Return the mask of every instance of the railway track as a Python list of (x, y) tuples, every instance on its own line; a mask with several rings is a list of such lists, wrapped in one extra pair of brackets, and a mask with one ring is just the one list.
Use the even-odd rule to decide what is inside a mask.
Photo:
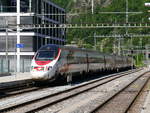
[(29, 82), (17, 84), (18, 85), (11, 85), (10, 87), (10, 84), (7, 88), (7, 86), (3, 87), (0, 88), (0, 99), (3, 98), (12, 96), (17, 95), (22, 93), (26, 93), (34, 90), (38, 90), (39, 88), (38, 87), (34, 87), (34, 83), (35, 84), (33, 81), (29, 81)]
[(0, 89), (0, 99), (11, 98), (24, 94), (33, 92), (43, 90), (47, 88), (51, 88), (58, 87), (63, 84), (53, 83), (55, 82), (50, 83), (46, 82), (47, 83), (37, 84), (36, 83), (32, 81), (33, 82), (22, 83), (24, 84), (19, 84), (18, 86), (6, 87)]
[[(72, 87), (66, 90), (64, 90), (54, 93), (49, 94), (47, 91), (47, 94), (45, 96), (41, 96), (36, 98), (29, 99), (28, 97), (28, 101), (26, 101), (12, 102), (13, 101), (12, 99), (11, 103), (7, 102), (7, 100), (6, 100), (2, 102), (1, 100), (0, 108), (0, 112), (13, 112), (17, 113), (32, 112), (39, 111), (48, 107), (62, 102), (80, 95), (86, 92), (88, 92), (93, 89), (104, 85), (122, 77), (128, 76), (129, 74), (136, 73), (140, 73), (144, 74), (145, 72), (140, 69), (136, 70), (127, 72), (123, 72), (118, 74), (113, 74), (109, 76), (105, 77), (95, 80), (92, 81), (84, 84), (82, 84), (78, 86)], [(96, 109), (91, 109), (94, 110), (90, 112), (94, 112), (100, 107), (92, 107)], [(140, 76), (136, 77), (133, 79), (138, 79), (139, 77)], [(58, 111), (60, 111), (59, 109)]]
[[(17, 96), (22, 94), (29, 93), (35, 91), (37, 91), (48, 87), (39, 87), (29, 86), (25, 86), (23, 87), (19, 87), (12, 90), (12, 89), (4, 91), (1, 91), (0, 94), (0, 99), (8, 98), (9, 97), (10, 98), (14, 96)], [(21, 90), (21, 88), (22, 88), (22, 89)]]
[[(145, 73), (147, 74), (143, 74), (137, 78), (129, 84), (120, 90), (119, 90), (113, 95), (108, 100), (101, 104), (91, 111), (91, 113), (128, 113), (131, 108), (132, 110), (132, 106), (133, 104), (136, 100), (141, 92), (148, 82), (150, 78), (150, 73)], [(109, 111), (108, 109), (109, 107)]]

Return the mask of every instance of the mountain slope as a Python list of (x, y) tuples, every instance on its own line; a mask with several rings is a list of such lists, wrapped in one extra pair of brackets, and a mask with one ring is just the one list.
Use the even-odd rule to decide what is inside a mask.
[[(148, 23), (149, 21), (148, 19), (149, 15), (147, 12), (150, 8), (145, 8), (144, 3), (150, 1), (148, 0), (128, 0), (128, 12), (142, 12), (140, 13), (129, 13), (127, 18), (125, 11), (126, 11), (126, 0), (94, 0), (94, 14), (91, 13), (91, 1), (93, 0), (53, 0), (53, 2), (54, 2), (65, 8), (67, 13), (70, 14), (79, 14), (77, 15), (69, 15), (67, 21), (69, 23), (85, 24), (88, 23), (126, 23), (128, 19), (128, 23)], [(75, 41), (79, 46), (87, 48), (94, 48), (94, 34), (99, 35), (113, 35), (122, 34), (122, 35), (127, 33), (130, 34), (137, 34), (135, 35), (142, 34), (150, 34), (150, 28), (127, 28), (129, 29), (121, 28), (107, 28), (103, 29), (68, 29), (67, 32), (67, 40), (69, 44), (73, 41)], [(117, 38), (97, 38), (96, 48), (101, 51), (104, 52), (114, 53), (118, 53), (119, 51), (118, 46), (119, 48), (119, 43), (121, 44), (121, 48), (122, 52), (128, 54), (128, 53), (131, 49), (136, 50), (138, 50), (145, 49), (145, 45), (149, 45), (150, 39), (149, 40), (150, 37), (136, 37), (132, 38), (127, 36), (125, 37), (121, 37), (121, 39)], [(140, 61), (138, 60), (143, 57), (140, 52), (139, 54), (135, 55), (135, 58), (137, 58), (137, 65)], [(117, 14), (107, 13), (101, 13), (103, 12), (124, 12), (124, 13)], [(142, 57), (137, 57), (137, 56), (141, 56)]]
[[(61, 6), (65, 8), (68, 14), (72, 14), (77, 13), (79, 15), (68, 16), (67, 22), (70, 23), (86, 24), (87, 23), (126, 23), (126, 12), (125, 14), (126, 8), (126, 0), (94, 0), (94, 14), (91, 13), (91, 0), (53, 0), (53, 2), (57, 3)], [(121, 28), (107, 28), (103, 29), (68, 29), (67, 32), (67, 38), (68, 43), (71, 43), (71, 41), (76, 41), (76, 43), (80, 46), (88, 48), (93, 48), (94, 44), (94, 37), (93, 39), (94, 34), (99, 35), (109, 35), (120, 34), (124, 34), (128, 31), (129, 34), (150, 34), (150, 29), (148, 28), (131, 28), (127, 29)], [(138, 49), (144, 49), (145, 45), (148, 45), (150, 40), (149, 37), (133, 37), (135, 38), (127, 37), (123, 37), (122, 39), (114, 38), (109, 38), (105, 37), (107, 38), (97, 38), (97, 50), (99, 50), (103, 52), (115, 53), (119, 51), (118, 48), (119, 40), (121, 40), (122, 51), (123, 49), (125, 53), (127, 51), (125, 50)], [(128, 12), (142, 12), (140, 13), (129, 13), (128, 16), (128, 22), (131, 23), (148, 23), (149, 21), (148, 19), (149, 15), (147, 12), (148, 9), (150, 9), (145, 7), (143, 4), (149, 0), (128, 0), (129, 4), (128, 5)], [(102, 13), (103, 12), (123, 12), (122, 14)]]

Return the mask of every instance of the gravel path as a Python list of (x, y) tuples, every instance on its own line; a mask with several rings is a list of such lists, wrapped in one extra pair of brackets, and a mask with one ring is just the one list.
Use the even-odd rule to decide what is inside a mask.
[(99, 87), (93, 89), (83, 94), (81, 94), (77, 96), (67, 100), (48, 107), (38, 112), (39, 113), (43, 112), (46, 113), (50, 112), (53, 113), (85, 113), (89, 113), (89, 111), (99, 104), (104, 102), (106, 100), (111, 97), (112, 94), (114, 94), (121, 89), (131, 81), (135, 79), (140, 74), (144, 72), (145, 71), (141, 71), (135, 74), (131, 74), (127, 76), (117, 79), (117, 81), (113, 81), (110, 83), (105, 84)]
[(13, 105), (16, 105), (20, 103), (30, 101), (28, 100), (33, 100), (37, 98), (41, 98), (50, 94), (53, 94), (59, 91), (62, 91), (71, 87), (72, 86), (68, 85), (66, 86), (62, 86), (51, 88), (46, 88), (39, 91), (35, 91), (30, 93), (23, 94), (19, 96), (15, 96), (12, 98), (13, 97), (8, 98), (0, 99), (0, 109)]
[(135, 98), (138, 94), (145, 84), (145, 82), (149, 79), (150, 75), (146, 74), (143, 76), (128, 87), (123, 91), (116, 96), (107, 103), (105, 104), (98, 110), (97, 111), (96, 113), (126, 113), (126, 109), (127, 111), (130, 105), (131, 105)]
[[(95, 108), (98, 105), (104, 102), (105, 101), (117, 92), (119, 91), (125, 86), (135, 79), (141, 74), (146, 72), (148, 70), (144, 70), (131, 74), (127, 75), (111, 82), (106, 83), (90, 90), (85, 93), (81, 93), (81, 94), (68, 99), (69, 100), (62, 101), (56, 104), (50, 106), (50, 105), (43, 109), (37, 112), (40, 113), (46, 113), (48, 112), (53, 113), (57, 112), (62, 113), (89, 113), (90, 110)], [(40, 98), (45, 97), (49, 95), (54, 94), (61, 91), (75, 87), (82, 84), (75, 84), (73, 86), (71, 85), (62, 86), (50, 88), (46, 88), (42, 90), (38, 91), (35, 91), (27, 94), (23, 94), (19, 96), (17, 96), (13, 98), (8, 98), (0, 100), (0, 109), (6, 108), (12, 105), (16, 105), (34, 100), (38, 98)], [(55, 98), (50, 98), (48, 101), (46, 97), (45, 100), (47, 101), (43, 101), (46, 105), (51, 101), (55, 100)], [(24, 108), (29, 110), (29, 106), (30, 108), (34, 107), (38, 107), (34, 103), (33, 106), (28, 105), (28, 107), (25, 106)], [(74, 95), (76, 91), (77, 93), (78, 91), (77, 89), (72, 92)], [(82, 89), (78, 89), (82, 91), (85, 89), (83, 88)], [(36, 103), (39, 105), (43, 105), (44, 104), (40, 104)], [(67, 94), (71, 95), (71, 93), (65, 94), (69, 95)], [(95, 85), (98, 84), (100, 83), (95, 83)], [(25, 110), (23, 109), (21, 112), (22, 112)], [(60, 96), (58, 95), (59, 97), (57, 98), (60, 98)], [(10, 111), (11, 113), (14, 111)], [(89, 84), (88, 88), (90, 86)], [(81, 83), (83, 84), (85, 83)], [(104, 80), (105, 82), (105, 79)]]
[(131, 108), (132, 109), (129, 109), (128, 113), (141, 113), (141, 110), (145, 109), (143, 107), (147, 97), (150, 90), (150, 79), (146, 86), (143, 90), (142, 92), (137, 99), (133, 104)]

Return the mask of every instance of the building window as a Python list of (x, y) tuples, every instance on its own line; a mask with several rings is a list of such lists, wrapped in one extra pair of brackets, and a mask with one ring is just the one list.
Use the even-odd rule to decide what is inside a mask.
[(54, 6), (50, 5), (50, 19), (53, 19), (53, 14), (52, 16), (53, 12), (53, 7)]
[(38, 36), (38, 50), (41, 46), (41, 41), (42, 41), (40, 36), (39, 38)]
[(29, 10), (29, 0), (20, 0), (20, 11), (23, 12), (28, 12)]
[[(15, 36), (8, 36), (8, 51), (10, 52), (14, 52), (15, 50), (15, 46), (17, 42), (17, 37)], [(6, 36), (0, 36), (0, 50), (1, 52), (5, 52), (6, 50)]]
[(24, 44), (24, 48), (19, 49), (23, 52), (28, 52), (29, 50), (29, 52), (33, 51), (33, 37), (31, 36), (21, 36), (21, 38), (20, 43)]

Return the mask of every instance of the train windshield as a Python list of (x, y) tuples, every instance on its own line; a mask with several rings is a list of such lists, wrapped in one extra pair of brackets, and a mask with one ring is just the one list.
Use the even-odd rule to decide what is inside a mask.
[(36, 60), (53, 60), (55, 57), (55, 51), (39, 51), (36, 56), (35, 59)]

